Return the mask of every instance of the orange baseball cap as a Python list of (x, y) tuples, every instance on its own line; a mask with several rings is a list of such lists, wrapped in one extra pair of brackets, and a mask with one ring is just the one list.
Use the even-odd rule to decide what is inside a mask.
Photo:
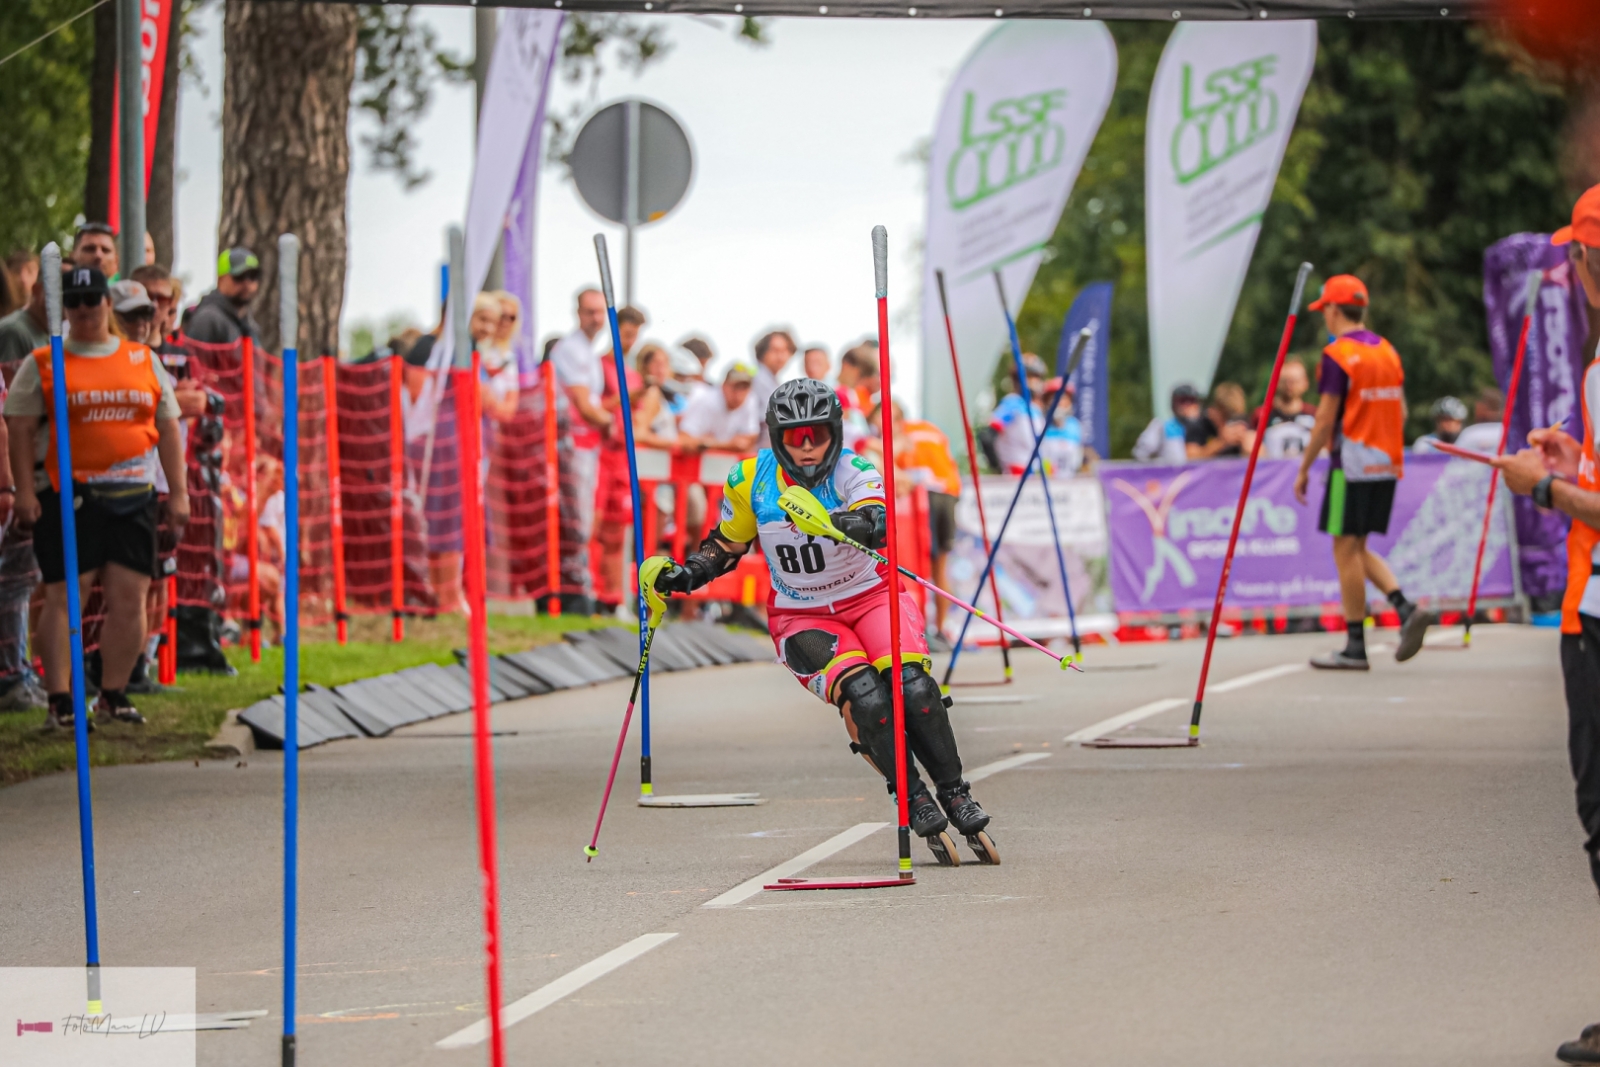
[(1600, 184), (1590, 188), (1579, 197), (1573, 208), (1571, 224), (1556, 231), (1551, 238), (1552, 245), (1564, 245), (1576, 240), (1589, 247), (1600, 247)]
[(1344, 274), (1333, 276), (1326, 280), (1322, 288), (1320, 298), (1309, 305), (1309, 310), (1320, 310), (1328, 304), (1366, 307), (1369, 302), (1368, 292), (1363, 282), (1353, 275)]

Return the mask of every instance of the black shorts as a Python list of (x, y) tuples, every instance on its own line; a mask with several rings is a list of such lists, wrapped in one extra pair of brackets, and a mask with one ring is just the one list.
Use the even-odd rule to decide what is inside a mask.
[(934, 557), (940, 557), (949, 553), (953, 548), (956, 531), (955, 513), (957, 497), (942, 492), (928, 491), (927, 496), (928, 500), (930, 531), (930, 554)]
[[(108, 563), (115, 563), (143, 575), (154, 577), (157, 572), (156, 537), (158, 506), (153, 493), (148, 503), (127, 514), (117, 514), (96, 501), (79, 487), (75, 519), (79, 574), (97, 571)], [(53, 490), (47, 489), (37, 493), (42, 511), (33, 529), (34, 551), (44, 582), (52, 585), (66, 580), (59, 495)]]
[(1386, 534), (1389, 522), (1398, 480), (1349, 481), (1342, 470), (1335, 469), (1330, 474), (1322, 505), (1318, 529), (1332, 536)]

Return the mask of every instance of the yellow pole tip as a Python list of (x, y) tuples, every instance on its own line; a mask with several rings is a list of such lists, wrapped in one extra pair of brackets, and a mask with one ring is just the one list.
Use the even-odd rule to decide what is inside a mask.
[(650, 783), (641, 784), (641, 795), (645, 796), (649, 796), (653, 794), (653, 787)]
[(584, 852), (589, 861), (598, 854), (597, 848), (590, 846), (584, 847)]
[(103, 1014), (103, 1006), (102, 1001), (97, 1000), (87, 1001), (87, 1014), (92, 1015), (98, 1015)]

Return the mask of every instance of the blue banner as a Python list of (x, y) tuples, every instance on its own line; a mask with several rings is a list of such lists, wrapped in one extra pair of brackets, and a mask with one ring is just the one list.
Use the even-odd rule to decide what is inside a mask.
[(1113, 285), (1109, 282), (1095, 282), (1080, 291), (1066, 316), (1057, 353), (1056, 374), (1063, 374), (1070, 356), (1073, 338), (1086, 326), (1094, 332), (1086, 347), (1081, 362), (1071, 381), (1076, 389), (1074, 411), (1082, 426), (1085, 445), (1091, 447), (1102, 460), (1110, 456), (1109, 397), (1109, 348)]

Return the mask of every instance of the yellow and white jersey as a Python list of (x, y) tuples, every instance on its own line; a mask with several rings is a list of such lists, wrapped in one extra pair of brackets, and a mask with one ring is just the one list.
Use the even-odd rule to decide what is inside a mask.
[[(735, 467), (727, 478), (720, 516), (719, 536), (728, 542), (749, 543), (758, 537), (771, 573), (774, 607), (797, 609), (826, 607), (878, 585), (882, 580), (875, 560), (860, 551), (831, 540), (802, 533), (778, 503), (780, 494), (791, 485), (770, 449), (764, 449)], [(829, 512), (885, 501), (882, 475), (872, 464), (848, 449), (842, 452), (831, 475), (811, 492)]]

